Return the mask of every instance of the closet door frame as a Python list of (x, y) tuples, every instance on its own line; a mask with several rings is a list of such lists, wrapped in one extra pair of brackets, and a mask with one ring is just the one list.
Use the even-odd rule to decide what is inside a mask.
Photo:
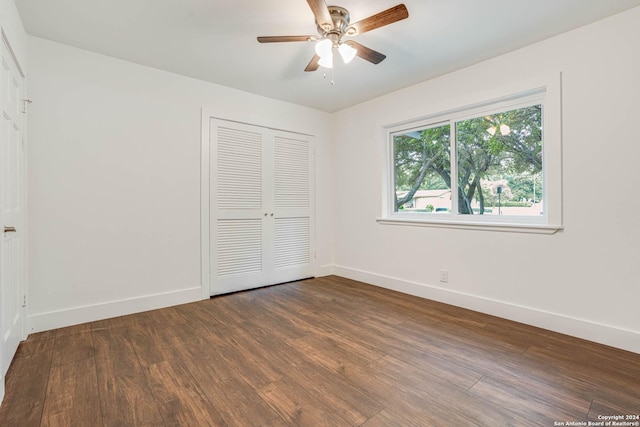
[(210, 280), (212, 270), (210, 265), (211, 247), (211, 190), (210, 186), (212, 169), (215, 166), (211, 164), (211, 152), (214, 148), (211, 143), (211, 120), (220, 120), (270, 129), (276, 132), (285, 132), (292, 135), (296, 134), (311, 139), (312, 148), (311, 152), (310, 171), (311, 198), (310, 202), (311, 230), (310, 264), (314, 275), (317, 269), (316, 262), (315, 233), (315, 148), (313, 142), (314, 137), (311, 133), (279, 128), (273, 126), (268, 123), (252, 123), (239, 117), (230, 118), (213, 109), (202, 108), (201, 121), (201, 296), (203, 300), (211, 297)]

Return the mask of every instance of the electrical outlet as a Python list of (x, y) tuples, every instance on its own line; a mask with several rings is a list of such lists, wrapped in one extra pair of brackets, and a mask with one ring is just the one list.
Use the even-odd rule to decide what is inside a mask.
[(444, 269), (441, 269), (440, 272), (440, 282), (443, 283), (448, 283), (448, 270)]

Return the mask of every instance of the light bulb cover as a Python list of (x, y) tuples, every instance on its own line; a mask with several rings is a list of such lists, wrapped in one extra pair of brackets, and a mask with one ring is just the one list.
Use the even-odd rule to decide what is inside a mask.
[(357, 52), (357, 50), (351, 46), (345, 43), (342, 43), (338, 48), (338, 50), (345, 64), (349, 63), (356, 56)]
[(316, 43), (315, 47), (315, 51), (317, 55), (323, 58), (329, 55), (332, 55), (333, 42), (329, 39), (323, 39)]
[(334, 54), (330, 53), (328, 55), (322, 56), (318, 62), (319, 65), (325, 68), (329, 68), (329, 69), (333, 68), (333, 55)]

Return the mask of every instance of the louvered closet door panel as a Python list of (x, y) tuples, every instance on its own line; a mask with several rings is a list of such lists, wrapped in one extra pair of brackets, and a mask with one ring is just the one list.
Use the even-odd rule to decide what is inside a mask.
[(274, 207), (275, 217), (273, 233), (274, 237), (273, 263), (274, 267), (272, 275), (274, 283), (289, 281), (312, 276), (313, 272), (311, 260), (312, 236), (312, 148), (310, 138), (288, 133), (276, 132), (274, 136)]
[(276, 209), (283, 210), (297, 209), (302, 210), (308, 213), (310, 206), (310, 188), (309, 163), (310, 159), (309, 142), (304, 140), (297, 140), (276, 136), (274, 139), (274, 157), (275, 193), (274, 203)]
[(235, 129), (219, 126), (218, 131), (217, 161), (216, 168), (218, 177), (216, 202), (219, 210), (235, 210), (239, 209), (246, 210), (262, 210), (263, 154), (263, 141), (262, 134), (247, 130)]
[(266, 148), (264, 132), (262, 128), (217, 120), (211, 120), (210, 129), (211, 178), (210, 235), (211, 294), (221, 294), (261, 286), (268, 284), (268, 272), (266, 267), (268, 230), (265, 229), (266, 212), (264, 194), (265, 171), (264, 169)]
[(275, 218), (274, 246), (274, 265), (276, 270), (286, 268), (309, 264), (310, 262), (310, 218)]
[(263, 254), (262, 247), (263, 243), (262, 234), (262, 219), (219, 219), (217, 222), (217, 232), (218, 244), (217, 265), (218, 263), (217, 276), (218, 278), (229, 276), (249, 274), (262, 272), (263, 268), (262, 261)]

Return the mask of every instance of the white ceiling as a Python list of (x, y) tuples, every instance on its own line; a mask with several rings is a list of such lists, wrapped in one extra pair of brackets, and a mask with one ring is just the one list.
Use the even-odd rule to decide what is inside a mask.
[[(640, 0), (404, 0), (410, 15), (408, 19), (357, 36), (355, 40), (388, 56), (377, 66), (357, 57), (348, 65), (338, 63), (334, 71), (335, 86), (330, 84), (331, 70), (323, 79), (323, 68), (310, 74), (303, 71), (313, 54), (313, 45), (309, 42), (258, 44), (255, 36), (317, 34), (313, 14), (305, 0), (19, 0), (16, 4), (28, 34), (156, 68), (325, 111), (332, 112), (516, 49), (639, 5)], [(397, 4), (402, 0), (336, 0), (336, 4), (349, 9), (353, 23)]]

